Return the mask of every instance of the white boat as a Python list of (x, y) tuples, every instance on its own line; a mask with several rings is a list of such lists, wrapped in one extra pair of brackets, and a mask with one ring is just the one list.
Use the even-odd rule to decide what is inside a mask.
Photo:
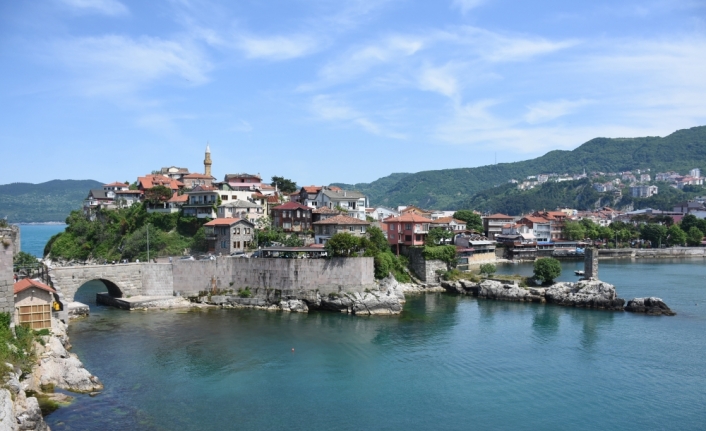
[(583, 270), (582, 270), (575, 270), (575, 275), (580, 276), (586, 275), (585, 274)]

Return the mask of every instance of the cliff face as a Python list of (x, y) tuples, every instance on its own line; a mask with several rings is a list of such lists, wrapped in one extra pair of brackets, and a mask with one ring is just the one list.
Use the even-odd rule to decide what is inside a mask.
[(69, 403), (73, 398), (63, 394), (53, 392), (52, 388), (56, 387), (74, 392), (90, 393), (102, 390), (103, 386), (99, 379), (88, 372), (75, 354), (68, 352), (70, 345), (66, 331), (67, 325), (53, 318), (51, 335), (41, 337), (41, 342), (36, 342), (34, 346), (38, 358), (38, 362), (29, 375), (23, 375), (19, 369), (14, 369), (6, 374), (4, 387), (0, 388), (0, 431), (8, 431), (29, 430), (44, 431), (49, 429), (43, 418), (42, 411), (38, 397), (52, 403)]

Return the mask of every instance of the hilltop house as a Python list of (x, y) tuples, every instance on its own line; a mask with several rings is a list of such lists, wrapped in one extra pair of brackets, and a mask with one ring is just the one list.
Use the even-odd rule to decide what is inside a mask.
[(400, 245), (407, 246), (419, 246), (424, 245), (432, 220), (413, 213), (407, 213), (399, 216), (386, 219), (382, 222), (387, 226), (387, 236), (389, 245), (396, 246), (398, 255), (399, 253)]
[(337, 233), (345, 232), (360, 237), (364, 236), (367, 228), (370, 224), (369, 222), (355, 218), (339, 214), (313, 223), (316, 244), (325, 244), (331, 237)]
[(170, 167), (163, 167), (159, 172), (160, 175), (170, 178), (177, 181), (182, 181), (184, 176), (189, 174), (188, 168), (184, 168), (172, 166)]
[(166, 176), (160, 175), (150, 175), (152, 174), (142, 177), (138, 177), (138, 189), (144, 192), (145, 191), (157, 186), (163, 186), (168, 188), (172, 190), (172, 192), (176, 192), (185, 187), (183, 183)]
[(235, 252), (243, 252), (252, 245), (255, 231), (254, 224), (247, 220), (236, 218), (217, 218), (205, 224), (205, 236), (208, 243), (208, 248), (209, 252), (221, 255), (228, 255)]
[(214, 186), (197, 186), (193, 189), (185, 194), (188, 196), (188, 201), (182, 206), (184, 215), (200, 218), (216, 218), (216, 213), (215, 209), (218, 203), (219, 192)]
[(288, 233), (303, 233), (312, 229), (312, 209), (295, 202), (288, 202), (271, 209), (271, 213), (272, 223), (274, 227), (279, 228)]
[(361, 193), (353, 191), (335, 190), (329, 187), (323, 187), (316, 196), (315, 207), (341, 208), (346, 211), (348, 216), (362, 220), (366, 220), (365, 214), (365, 209), (367, 205), (367, 198)]
[(329, 218), (337, 216), (343, 214), (339, 210), (331, 208), (325, 207), (320, 207), (322, 208), (317, 208), (312, 211), (313, 222), (316, 222), (328, 219)]
[(224, 203), (218, 207), (218, 218), (241, 218), (253, 221), (265, 216), (261, 205), (249, 201), (237, 200), (231, 201), (233, 202)]
[(183, 182), (186, 188), (191, 189), (195, 187), (200, 185), (211, 186), (215, 178), (209, 175), (202, 174), (198, 173), (191, 173), (183, 176), (181, 181)]
[(374, 209), (371, 215), (375, 220), (382, 221), (391, 217), (397, 217), (400, 215), (399, 211), (389, 208), (380, 206), (375, 208)]

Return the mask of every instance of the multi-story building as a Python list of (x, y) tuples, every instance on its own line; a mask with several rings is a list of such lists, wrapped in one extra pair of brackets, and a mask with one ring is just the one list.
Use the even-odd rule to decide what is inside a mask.
[(303, 233), (312, 229), (312, 209), (299, 203), (293, 202), (288, 202), (270, 209), (273, 227), (280, 228), (285, 232), (292, 233)]
[(490, 240), (494, 240), (496, 235), (501, 234), (503, 225), (514, 222), (514, 217), (498, 213), (492, 215), (488, 216), (482, 217), (485, 234)]
[(334, 190), (329, 187), (322, 187), (316, 197), (316, 202), (315, 207), (320, 207), (325, 206), (331, 208), (340, 208), (345, 211), (349, 217), (353, 217), (362, 220), (366, 220), (366, 215), (365, 211), (367, 204), (367, 198), (360, 192), (340, 190)]
[(209, 252), (221, 255), (228, 255), (235, 252), (243, 252), (253, 244), (254, 234), (254, 224), (247, 220), (239, 218), (217, 218), (205, 224), (205, 235), (208, 245)]
[(432, 220), (412, 213), (407, 213), (399, 216), (386, 219), (382, 222), (387, 226), (387, 234), (388, 242), (391, 246), (395, 246), (398, 254), (399, 254), (400, 245), (407, 246), (419, 246), (424, 245)]
[(190, 216), (200, 218), (216, 218), (216, 208), (218, 203), (219, 193), (217, 189), (213, 186), (198, 186), (186, 193), (188, 200), (183, 206), (183, 214), (186, 216)]
[(658, 186), (640, 185), (642, 186), (634, 186), (630, 187), (632, 197), (647, 198), (659, 193), (658, 192)]
[(218, 218), (241, 218), (253, 221), (265, 216), (263, 208), (261, 205), (249, 201), (236, 200), (225, 203), (222, 203), (218, 208)]
[(215, 178), (209, 175), (198, 173), (190, 173), (183, 176), (181, 181), (183, 182), (186, 188), (191, 189), (197, 186), (211, 186)]
[(369, 222), (355, 218), (339, 214), (313, 223), (315, 239), (315, 244), (324, 244), (334, 235), (338, 233), (348, 233), (360, 237), (364, 236), (367, 228), (370, 224)]

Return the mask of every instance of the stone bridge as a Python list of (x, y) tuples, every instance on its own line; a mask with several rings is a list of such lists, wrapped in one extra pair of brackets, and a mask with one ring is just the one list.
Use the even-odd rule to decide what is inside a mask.
[(252, 289), (255, 296), (266, 295), (268, 291), (279, 291), (285, 294), (305, 297), (309, 292), (317, 291), (323, 294), (346, 292), (362, 292), (375, 287), (373, 258), (296, 259), (219, 257), (213, 260), (195, 261), (177, 260), (172, 263), (139, 263), (57, 267), (49, 268), (47, 281), (62, 295), (65, 302), (73, 302), (76, 293), (81, 286), (92, 280), (99, 280), (105, 284), (110, 295), (114, 297), (157, 296), (172, 296), (175, 291), (185, 296), (208, 290), (214, 286), (220, 289)]
[(125, 264), (55, 267), (49, 268), (48, 273), (49, 283), (63, 295), (63, 300), (67, 302), (73, 302), (75, 294), (81, 286), (90, 281), (98, 280), (104, 283), (110, 295), (114, 297), (141, 296), (158, 296), (173, 295), (172, 270), (172, 264), (136, 263)]

